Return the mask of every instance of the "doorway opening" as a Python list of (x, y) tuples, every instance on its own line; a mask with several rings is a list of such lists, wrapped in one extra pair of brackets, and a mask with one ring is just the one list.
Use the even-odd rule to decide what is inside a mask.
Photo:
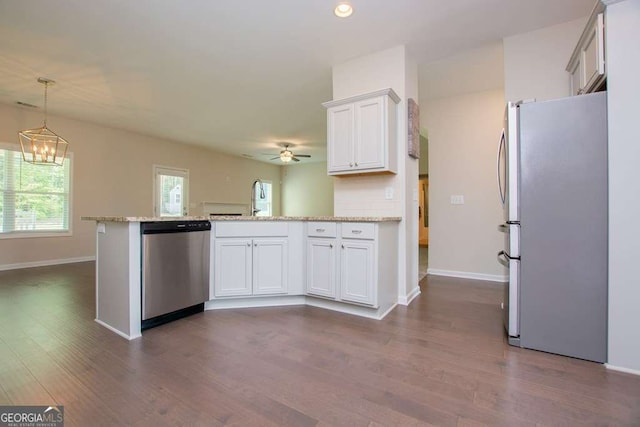
[(428, 193), (428, 187), (429, 183), (428, 176), (420, 176), (418, 188), (419, 196), (419, 217), (418, 234), (419, 250), (419, 278), (420, 280), (426, 276), (428, 267), (429, 226)]
[(428, 265), (429, 231), (429, 180), (428, 147), (428, 138), (420, 134), (420, 148), (418, 192), (419, 193), (418, 202), (419, 200), (418, 241), (419, 245), (418, 250), (418, 264), (419, 268), (418, 275), (420, 281), (427, 275)]

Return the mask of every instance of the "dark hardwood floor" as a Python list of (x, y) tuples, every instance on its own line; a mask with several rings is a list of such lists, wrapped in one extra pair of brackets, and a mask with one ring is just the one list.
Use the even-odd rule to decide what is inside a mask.
[(199, 425), (296, 426), (319, 425), (376, 426), (380, 425), (509, 426), (640, 425), (640, 377), (606, 370), (599, 364), (508, 346), (505, 342), (499, 306), (501, 289), (494, 283), (432, 277), (422, 280), (422, 294), (408, 307), (398, 307), (381, 322), (310, 307), (295, 307), (210, 311), (146, 331), (141, 339), (128, 342), (95, 323), (94, 263), (85, 263), (0, 272), (0, 404), (64, 404), (66, 426), (133, 425)]

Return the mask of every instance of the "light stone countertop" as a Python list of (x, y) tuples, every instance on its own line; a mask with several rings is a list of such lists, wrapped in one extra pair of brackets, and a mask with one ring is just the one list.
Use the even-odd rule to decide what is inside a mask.
[(145, 222), (168, 221), (191, 221), (200, 220), (221, 221), (306, 221), (329, 222), (397, 222), (401, 221), (401, 217), (348, 217), (326, 216), (314, 216), (306, 217), (284, 216), (261, 217), (251, 216), (193, 216), (171, 217), (138, 217), (116, 216), (82, 216), (80, 220), (91, 220), (99, 222)]

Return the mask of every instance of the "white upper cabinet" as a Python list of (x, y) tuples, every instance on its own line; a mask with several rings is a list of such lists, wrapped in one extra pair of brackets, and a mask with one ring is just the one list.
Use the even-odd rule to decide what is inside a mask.
[(595, 6), (585, 28), (571, 57), (566, 69), (570, 74), (570, 89), (572, 95), (578, 95), (593, 92), (599, 90), (603, 85), (606, 79), (604, 29), (604, 6), (599, 0)]
[(400, 100), (396, 93), (390, 88), (341, 100), (327, 102), (323, 104), (327, 109), (327, 123), (328, 175), (359, 174), (373, 172), (377, 173), (382, 172), (397, 173), (397, 105)]

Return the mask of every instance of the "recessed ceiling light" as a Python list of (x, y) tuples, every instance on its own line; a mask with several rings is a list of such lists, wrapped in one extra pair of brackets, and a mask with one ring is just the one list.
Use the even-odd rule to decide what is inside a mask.
[(334, 10), (334, 14), (339, 17), (344, 18), (349, 17), (353, 12), (353, 8), (350, 3), (346, 2), (342, 2), (338, 4)]

